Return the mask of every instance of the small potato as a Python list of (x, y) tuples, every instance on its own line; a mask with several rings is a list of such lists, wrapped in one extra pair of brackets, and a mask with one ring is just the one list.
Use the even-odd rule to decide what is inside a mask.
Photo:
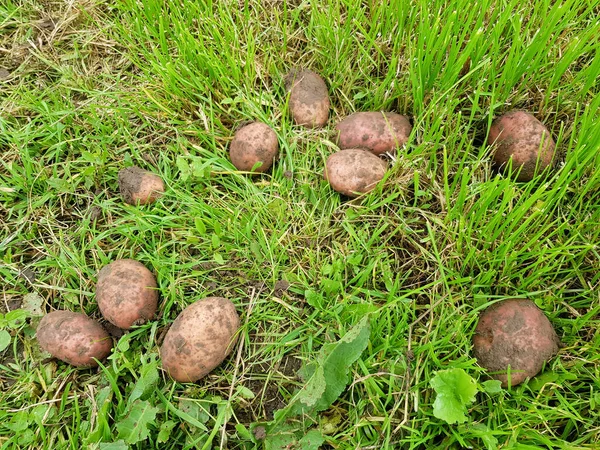
[(158, 298), (157, 284), (154, 275), (140, 262), (129, 259), (121, 259), (107, 265), (100, 270), (96, 287), (96, 299), (100, 310), (104, 318), (119, 328), (128, 329), (135, 325), (140, 325), (153, 318), (157, 308)]
[(155, 201), (164, 193), (165, 189), (163, 181), (159, 176), (151, 172), (142, 169), (136, 166), (132, 166), (119, 171), (118, 180), (120, 192), (125, 202), (132, 205), (143, 205), (151, 203)]
[(370, 112), (358, 112), (344, 119), (336, 125), (337, 141), (337, 145), (342, 149), (357, 148), (367, 150), (377, 155), (387, 152), (392, 152), (401, 147), (406, 143), (410, 135), (412, 127), (408, 118), (402, 115), (394, 113)]
[(552, 164), (555, 152), (555, 144), (548, 129), (532, 115), (523, 111), (512, 111), (498, 118), (493, 122), (488, 135), (488, 145), (495, 145), (496, 147), (493, 158), (495, 167), (508, 174), (509, 164), (512, 158), (512, 173), (518, 173), (516, 181), (529, 181)]
[(166, 335), (160, 350), (163, 367), (174, 380), (181, 382), (193, 382), (201, 379), (222, 363), (231, 351), (235, 343), (237, 331), (240, 325), (240, 320), (233, 303), (225, 298), (217, 297), (208, 297), (192, 304), (183, 310), (171, 326)]
[(49, 353), (54, 357), (77, 367), (94, 367), (98, 365), (97, 360), (102, 360), (110, 354), (112, 347), (112, 341), (110, 337), (100, 324), (84, 314), (67, 311), (54, 311), (43, 317), (38, 326), (36, 333), (38, 342), (41, 348)]
[(549, 320), (539, 308), (532, 301), (524, 299), (510, 299), (492, 305), (481, 314), (473, 337), (474, 354), (479, 364), (490, 372), (492, 377), (501, 381), (504, 388), (508, 386), (508, 369), (510, 365), (510, 380), (512, 386), (518, 385), (527, 379), (536, 375), (541, 370), (544, 363), (548, 361), (557, 353), (559, 346), (559, 340)]
[(383, 179), (386, 169), (386, 163), (378, 157), (367, 151), (359, 149), (345, 149), (337, 152), (329, 156), (326, 162), (324, 177), (330, 184), (334, 190), (350, 197), (356, 197), (373, 189), (377, 183)]
[(325, 126), (329, 117), (330, 101), (327, 87), (323, 79), (317, 74), (309, 70), (295, 70), (290, 71), (285, 80), (286, 90), (290, 93), (289, 102), (289, 107), (291, 115), (295, 123), (310, 128), (319, 128)]
[(278, 152), (279, 147), (277, 137), (275, 133), (270, 127), (263, 123), (259, 122), (253, 122), (239, 129), (235, 134), (230, 146), (230, 157), (233, 164), (238, 170), (247, 171), (251, 171), (258, 162), (262, 164), (253, 170), (256, 172), (265, 172), (271, 167)]

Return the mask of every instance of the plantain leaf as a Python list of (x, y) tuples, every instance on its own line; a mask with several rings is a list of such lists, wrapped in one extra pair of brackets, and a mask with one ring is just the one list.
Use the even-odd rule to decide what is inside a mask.
[(118, 432), (118, 438), (123, 440), (128, 444), (134, 444), (148, 438), (149, 434), (148, 426), (154, 422), (158, 409), (159, 408), (154, 407), (147, 401), (136, 400), (132, 405), (132, 407), (128, 415), (116, 425)]

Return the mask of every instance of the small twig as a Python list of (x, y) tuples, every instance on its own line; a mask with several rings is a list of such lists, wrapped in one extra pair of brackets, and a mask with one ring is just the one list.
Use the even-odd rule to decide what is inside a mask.
[[(24, 411), (40, 405), (54, 403), (62, 401), (62, 399), (52, 399), (28, 405), (18, 409), (13, 409), (5, 410), (10, 413), (14, 413)], [(74, 399), (75, 397), (76, 396), (71, 396), (66, 399)]]
[[(240, 342), (238, 346), (236, 357), (234, 370), (228, 396), (228, 404), (231, 404), (231, 401), (239, 367), (241, 363), (242, 356), (244, 345), (244, 340), (240, 338)], [(253, 309), (256, 293), (256, 289), (253, 287), (250, 296), (250, 301), (248, 306), (247, 311), (244, 327), (246, 329)], [(227, 421), (225, 421), (222, 426), (220, 446), (220, 450), (223, 450), (224, 448), (226, 436), (226, 427)]]

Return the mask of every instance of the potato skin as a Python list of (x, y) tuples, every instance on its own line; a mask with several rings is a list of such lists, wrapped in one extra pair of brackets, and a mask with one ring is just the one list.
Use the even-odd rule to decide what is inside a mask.
[(330, 101), (327, 87), (323, 79), (319, 75), (312, 71), (308, 70), (300, 70), (294, 69), (287, 75), (285, 80), (286, 90), (290, 93), (289, 102), (289, 109), (295, 124), (304, 126), (308, 128), (319, 128), (326, 125), (329, 117)]
[(120, 192), (125, 202), (132, 205), (143, 205), (151, 203), (155, 201), (164, 193), (165, 189), (163, 180), (157, 175), (151, 172), (142, 169), (136, 166), (132, 166), (119, 171), (118, 180)]
[(135, 325), (140, 325), (153, 318), (157, 308), (158, 300), (158, 293), (156, 280), (153, 274), (140, 262), (130, 259), (121, 259), (107, 265), (100, 270), (96, 287), (96, 299), (100, 310), (104, 318), (119, 328), (128, 329)]
[(52, 356), (76, 367), (94, 367), (99, 364), (93, 359), (101, 360), (107, 357), (111, 352), (113, 343), (109, 335), (99, 323), (84, 314), (67, 311), (54, 311), (43, 317), (39, 324), (36, 332), (38, 343), (42, 349), (49, 352)]
[(492, 305), (481, 314), (473, 337), (474, 354), (479, 364), (490, 372), (499, 372), (490, 376), (501, 381), (503, 387), (507, 387), (508, 383), (507, 369), (510, 364), (511, 383), (512, 387), (539, 373), (544, 363), (549, 360), (557, 353), (559, 346), (559, 340), (554, 329), (546, 316), (532, 301), (524, 299), (509, 299)]
[(256, 172), (265, 172), (271, 167), (278, 152), (279, 146), (277, 137), (274, 131), (266, 124), (259, 122), (253, 122), (239, 129), (235, 134), (230, 146), (230, 158), (235, 167), (239, 170), (246, 171), (251, 171), (255, 164), (262, 161), (262, 165), (254, 170)]
[(236, 333), (240, 325), (240, 320), (234, 305), (230, 300), (219, 297), (208, 297), (192, 304), (183, 310), (173, 323), (167, 333), (160, 350), (163, 367), (174, 380), (181, 382), (194, 382), (204, 377), (222, 363), (232, 350), (236, 339)]
[(380, 180), (384, 177), (386, 169), (386, 163), (378, 157), (367, 151), (359, 149), (345, 149), (337, 152), (329, 156), (326, 162), (324, 177), (330, 184), (335, 191), (350, 197), (356, 197), (373, 189)]
[(529, 181), (552, 164), (555, 152), (555, 144), (548, 129), (532, 115), (523, 111), (512, 111), (498, 118), (493, 122), (488, 134), (488, 145), (495, 145), (496, 149), (493, 156), (494, 164), (498, 169), (506, 173), (510, 159), (512, 158), (512, 172), (519, 172), (516, 181)]
[(367, 150), (377, 155), (387, 152), (392, 152), (401, 147), (406, 143), (410, 135), (412, 127), (407, 117), (396, 113), (378, 112), (358, 112), (344, 119), (336, 125), (337, 141), (337, 145), (342, 149), (346, 149), (357, 148)]

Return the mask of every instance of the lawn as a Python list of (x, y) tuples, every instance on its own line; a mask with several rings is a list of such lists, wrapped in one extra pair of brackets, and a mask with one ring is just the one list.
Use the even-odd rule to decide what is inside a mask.
[[(0, 348), (0, 449), (487, 449), (600, 449), (600, 3), (596, 0), (524, 1), (508, 0), (403, 1), (155, 0), (1, 0), (0, 13)], [(77, 369), (50, 357), (38, 345), (34, 334), (41, 315), (61, 308), (101, 319), (95, 297), (97, 274), (103, 266), (119, 258), (135, 258), (156, 274), (160, 297), (157, 318), (126, 333), (112, 327), (114, 350), (98, 369)], [(563, 346), (538, 376), (516, 387), (497, 390), (473, 356), (472, 340), (479, 313), (495, 301), (516, 297), (532, 299), (550, 320)], [(353, 200), (339, 196), (322, 177), (326, 158), (335, 151), (333, 125), (355, 111), (393, 111), (410, 116), (414, 126), (408, 144), (398, 152), (383, 182), (372, 192)], [(209, 295), (231, 299), (242, 319), (237, 346), (220, 367), (197, 383), (175, 383), (161, 368), (158, 350), (167, 328), (185, 307)], [(492, 119), (515, 108), (529, 111), (547, 126), (558, 145), (555, 167), (548, 175), (523, 184), (495, 172), (486, 138)], [(294, 125), (288, 114), (284, 77), (295, 66), (317, 71), (328, 85), (331, 107), (328, 127), (313, 130)], [(253, 177), (235, 170), (227, 155), (235, 129), (248, 120), (261, 120), (276, 130), (280, 154), (270, 173)], [(153, 205), (128, 206), (118, 194), (117, 171), (134, 164), (162, 176), (167, 192)], [(432, 382), (449, 373), (459, 373), (474, 391), (474, 402), (454, 393), (444, 406), (463, 419), (456, 424), (439, 416)], [(326, 384), (314, 381), (322, 367)]]

